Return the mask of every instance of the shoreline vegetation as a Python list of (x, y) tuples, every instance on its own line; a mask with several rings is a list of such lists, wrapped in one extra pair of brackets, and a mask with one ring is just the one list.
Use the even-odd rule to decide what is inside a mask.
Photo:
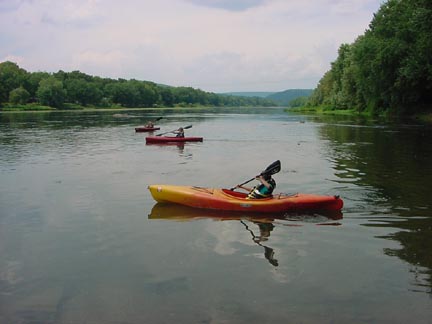
[(322, 115), (335, 115), (356, 117), (360, 117), (368, 119), (379, 118), (384, 120), (405, 119), (416, 121), (423, 123), (432, 124), (432, 109), (428, 112), (423, 112), (417, 113), (410, 115), (393, 115), (386, 111), (378, 113), (371, 112), (367, 111), (359, 111), (355, 109), (335, 109), (327, 107), (319, 106), (312, 107), (308, 106), (301, 106), (303, 107), (288, 108), (284, 110), (287, 112), (292, 112), (305, 114)]
[(196, 105), (161, 106), (145, 107), (134, 107), (112, 106), (101, 107), (97, 106), (64, 105), (62, 108), (53, 108), (53, 107), (35, 104), (30, 104), (26, 105), (7, 105), (0, 108), (0, 113), (25, 112), (51, 112), (94, 111), (112, 111), (114, 112), (129, 111), (152, 110), (150, 111), (161, 110), (179, 110), (222, 109), (230, 109), (228, 108), (236, 109), (273, 108), (283, 109), (283, 107), (277, 106), (258, 106), (254, 107), (248, 106), (226, 106), (222, 107), (218, 106)]
[(242, 97), (213, 93), (190, 87), (176, 87), (158, 84), (149, 81), (103, 78), (86, 74), (79, 71), (65, 72), (61, 70), (55, 73), (39, 72), (28, 72), (12, 61), (0, 62), (0, 110), (44, 110), (52, 108), (59, 110), (68, 109), (81, 109), (89, 107), (105, 108), (110, 106), (114, 109), (118, 107), (130, 108), (161, 107), (187, 107), (204, 106), (225, 107), (258, 106), (262, 107), (277, 106), (278, 104), (273, 100), (257, 97)]
[[(78, 112), (93, 111), (111, 111), (114, 113), (128, 111), (133, 111), (176, 110), (181, 110), (229, 108), (238, 109), (271, 108), (273, 107), (252, 107), (248, 106), (240, 107), (226, 107), (195, 105), (178, 105), (170, 107), (166, 106), (144, 107), (125, 107), (118, 105), (107, 107), (83, 106), (75, 104), (65, 104), (62, 109), (55, 108), (33, 103), (32, 104), (16, 105), (7, 104), (0, 109), (0, 113), (49, 112), (70, 112), (74, 111)], [(424, 112), (406, 116), (392, 115), (387, 112), (382, 112), (378, 114), (365, 111), (359, 111), (355, 109), (335, 109), (331, 107), (323, 106), (318, 106), (314, 107), (308, 106), (303, 106), (299, 107), (288, 107), (283, 110), (288, 113), (298, 113), (308, 115), (325, 115), (359, 117), (367, 119), (372, 119), (377, 118), (385, 120), (403, 119), (407, 119), (423, 123), (432, 124), (432, 112)], [(284, 107), (276, 106), (272, 108), (282, 108)]]
[(352, 43), (340, 45), (337, 59), (331, 63), (331, 68), (322, 77), (312, 95), (299, 104), (305, 112), (312, 110), (322, 113), (341, 113), (345, 111), (349, 114), (356, 113), (363, 116), (381, 116), (427, 120), (431, 121), (432, 105), (432, 31), (430, 22), (432, 18), (432, 8), (429, 0), (386, 0), (374, 15), (368, 29)]

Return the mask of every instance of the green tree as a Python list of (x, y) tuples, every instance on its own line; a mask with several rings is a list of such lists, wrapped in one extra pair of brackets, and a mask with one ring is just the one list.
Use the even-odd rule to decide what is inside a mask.
[(36, 101), (36, 93), (39, 87), (40, 81), (49, 77), (50, 77), (50, 74), (46, 72), (34, 72), (32, 73), (28, 73), (26, 78), (24, 82), (24, 88), (29, 92), (31, 101)]
[(0, 63), (0, 104), (8, 101), (10, 92), (14, 89), (18, 88), (22, 85), (26, 77), (27, 72), (23, 69), (19, 68), (18, 64), (8, 61)]
[(67, 95), (67, 101), (80, 104), (84, 106), (91, 104), (95, 105), (99, 104), (102, 98), (102, 91), (92, 82), (85, 81), (84, 79), (74, 78), (67, 78), (64, 82)]
[(368, 30), (351, 45), (342, 45), (339, 50), (338, 57), (332, 64), (331, 70), (323, 76), (309, 101), (310, 105), (328, 104), (335, 108), (354, 108), (360, 111), (367, 110), (373, 113), (385, 111), (395, 113), (412, 113), (422, 109), (429, 109), (432, 105), (432, 2), (428, 0), (389, 0), (383, 3), (371, 22)]
[(174, 105), (175, 101), (175, 97), (171, 88), (163, 86), (164, 87), (159, 87), (160, 103), (164, 106), (171, 107)]
[(15, 89), (10, 92), (9, 98), (9, 102), (13, 103), (14, 104), (25, 104), (29, 101), (30, 97), (30, 93), (25, 89), (21, 86), (21, 87)]
[(56, 108), (60, 108), (63, 107), (66, 94), (62, 81), (57, 80), (54, 76), (49, 76), (51, 77), (41, 80), (39, 87), (36, 94), (38, 99), (41, 104), (49, 106)]
[(305, 106), (308, 100), (308, 97), (304, 96), (302, 96), (291, 100), (290, 102), (289, 100), (289, 107), (300, 107)]

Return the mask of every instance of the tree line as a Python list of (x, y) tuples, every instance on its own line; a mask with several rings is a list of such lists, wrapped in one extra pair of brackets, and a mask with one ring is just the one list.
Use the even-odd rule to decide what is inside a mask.
[(75, 105), (97, 107), (108, 107), (119, 106), (133, 108), (143, 107), (206, 106), (220, 107), (225, 106), (232, 107), (247, 106), (256, 106), (267, 107), (277, 105), (273, 100), (255, 97), (245, 97), (229, 96), (207, 92), (189, 87), (173, 87), (161, 85), (148, 81), (103, 78), (86, 74), (79, 71), (68, 72), (60, 71), (55, 73), (39, 72), (28, 72), (13, 62), (5, 61), (0, 64), (0, 108), (6, 104), (19, 105), (34, 103), (55, 108), (65, 108)]
[(351, 44), (342, 44), (339, 49), (337, 59), (331, 64), (331, 68), (320, 80), (317, 87), (307, 101), (306, 106), (320, 106), (330, 109), (350, 109), (358, 112), (404, 114), (411, 114), (428, 111), (432, 108), (432, 0), (389, 0), (381, 5), (380, 9), (374, 15), (368, 29)]

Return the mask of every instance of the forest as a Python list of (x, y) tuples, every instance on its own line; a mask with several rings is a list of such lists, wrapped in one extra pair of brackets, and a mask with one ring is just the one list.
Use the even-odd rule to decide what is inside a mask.
[(351, 44), (343, 44), (339, 47), (337, 59), (331, 65), (330, 70), (326, 72), (319, 82), (317, 87), (307, 101), (305, 106), (312, 107), (322, 107), (328, 110), (350, 110), (374, 114), (409, 115), (420, 113), (431, 112), (432, 104), (432, 0), (389, 0), (382, 4), (380, 8), (374, 15), (368, 29)]
[(243, 97), (223, 95), (207, 92), (189, 87), (174, 87), (162, 85), (147, 81), (103, 78), (86, 74), (79, 71), (50, 73), (44, 72), (28, 72), (13, 62), (5, 61), (0, 64), (0, 108), (21, 106), (26, 109), (40, 105), (60, 109), (90, 107), (100, 108), (115, 107), (138, 108), (143, 107), (186, 107), (201, 106), (224, 107), (254, 106), (267, 107), (277, 105), (274, 101), (268, 99), (255, 97)]

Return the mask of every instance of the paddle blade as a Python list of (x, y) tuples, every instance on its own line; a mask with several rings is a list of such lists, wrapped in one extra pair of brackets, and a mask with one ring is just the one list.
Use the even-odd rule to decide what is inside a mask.
[(281, 169), (281, 164), (279, 159), (268, 166), (265, 170), (261, 172), (261, 175), (266, 175), (264, 174), (271, 175), (278, 173)]
[[(278, 173), (281, 169), (281, 164), (279, 159), (268, 166), (265, 170), (260, 173), (261, 176), (268, 175), (272, 175)], [(236, 189), (236, 187), (239, 187), (252, 181), (256, 179), (257, 176), (245, 182), (230, 189), (232, 191)]]
[(187, 129), (192, 128), (192, 125), (188, 125), (188, 126), (183, 127), (183, 129)]

